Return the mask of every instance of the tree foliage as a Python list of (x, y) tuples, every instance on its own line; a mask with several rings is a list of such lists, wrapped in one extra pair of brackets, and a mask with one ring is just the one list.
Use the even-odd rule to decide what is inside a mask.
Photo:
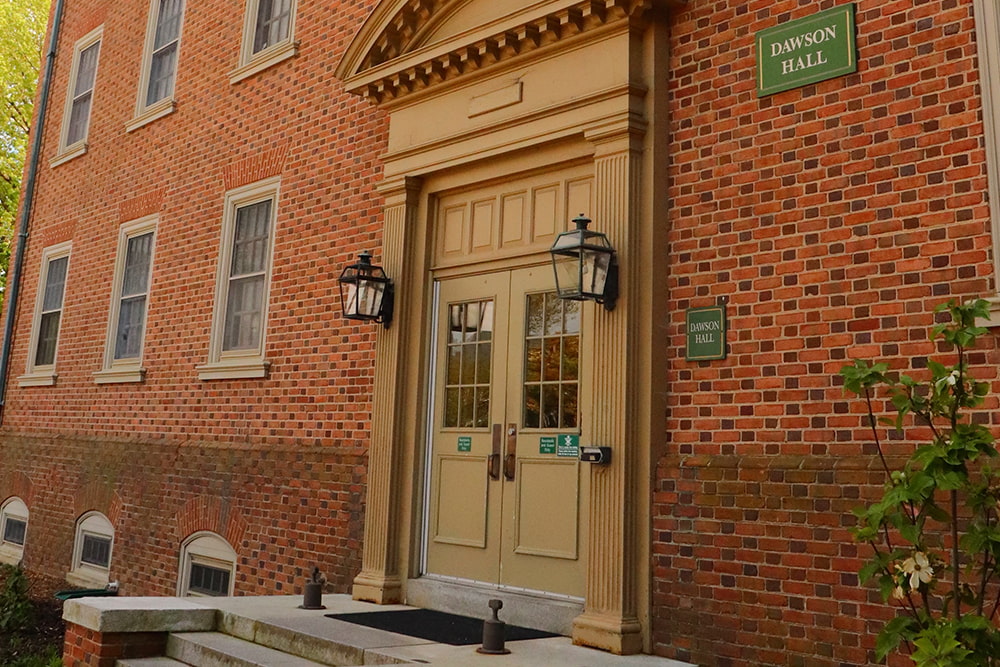
[(43, 44), (51, 0), (0, 0), (0, 291), (5, 284), (22, 175), (28, 142), (36, 85), (42, 57)]
[[(890, 376), (888, 364), (858, 361), (841, 369), (845, 389), (864, 398), (873, 436), (886, 478), (883, 499), (855, 511), (859, 521), (854, 538), (871, 545), (874, 555), (859, 573), (863, 581), (876, 581), (884, 601), (894, 600), (902, 612), (883, 627), (876, 644), (878, 660), (905, 647), (917, 667), (1000, 667), (1000, 475), (991, 462), (999, 457), (987, 414), (976, 420), (971, 411), (982, 406), (990, 388), (988, 383), (976, 380), (968, 366), (968, 352), (987, 331), (976, 323), (990, 315), (988, 302), (981, 300), (966, 305), (951, 301), (937, 309), (950, 315), (950, 320), (933, 327), (930, 337), (954, 352), (953, 365), (928, 359), (926, 378), (920, 382), (906, 375)], [(911, 423), (929, 433), (928, 442), (916, 448), (902, 469), (892, 470), (883, 452), (879, 424), (899, 431)], [(876, 418), (877, 391), (889, 399), (896, 413), (893, 418)]]

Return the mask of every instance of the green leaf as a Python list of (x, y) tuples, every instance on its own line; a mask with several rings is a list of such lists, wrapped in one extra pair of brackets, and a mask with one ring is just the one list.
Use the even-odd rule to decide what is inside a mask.
[(876, 655), (879, 662), (883, 661), (889, 653), (893, 652), (899, 646), (902, 641), (910, 641), (915, 635), (919, 628), (916, 620), (909, 616), (897, 616), (885, 625), (876, 640)]

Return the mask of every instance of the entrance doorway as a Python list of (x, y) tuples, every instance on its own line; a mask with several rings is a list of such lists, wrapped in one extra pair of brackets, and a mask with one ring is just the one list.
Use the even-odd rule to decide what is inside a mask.
[(587, 413), (584, 368), (587, 327), (580, 302), (560, 300), (555, 293), (551, 266), (543, 265), (439, 280), (434, 321), (435, 330), (426, 557), (426, 573), (509, 588), (577, 597), (584, 595), (586, 526), (583, 509), (587, 507), (589, 478), (580, 467), (578, 449)]

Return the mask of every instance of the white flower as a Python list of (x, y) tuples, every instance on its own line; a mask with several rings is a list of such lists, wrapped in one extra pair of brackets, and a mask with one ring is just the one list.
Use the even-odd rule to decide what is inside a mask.
[(902, 566), (903, 571), (909, 575), (909, 586), (911, 590), (917, 590), (922, 583), (928, 583), (932, 580), (934, 572), (926, 555), (922, 552), (914, 552), (913, 557), (906, 559)]
[(958, 370), (953, 370), (950, 375), (946, 377), (946, 381), (948, 385), (952, 386), (956, 385), (959, 374)]
[(906, 594), (901, 586), (896, 586), (893, 591), (892, 595), (896, 599), (903, 600), (906, 596)]

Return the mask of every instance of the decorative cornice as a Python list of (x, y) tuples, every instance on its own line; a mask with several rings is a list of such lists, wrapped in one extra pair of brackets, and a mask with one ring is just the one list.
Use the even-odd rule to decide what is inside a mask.
[(440, 0), (411, 0), (382, 31), (364, 58), (361, 67), (346, 76), (347, 90), (381, 104), (488, 67), (520, 55), (617, 22), (641, 15), (652, 6), (652, 0), (582, 0), (561, 6), (548, 13), (515, 23), (484, 36), (480, 35), (468, 42), (457, 40), (434, 50), (427, 49), (424, 57), (417, 56), (421, 50), (406, 52), (421, 28), (445, 3)]

